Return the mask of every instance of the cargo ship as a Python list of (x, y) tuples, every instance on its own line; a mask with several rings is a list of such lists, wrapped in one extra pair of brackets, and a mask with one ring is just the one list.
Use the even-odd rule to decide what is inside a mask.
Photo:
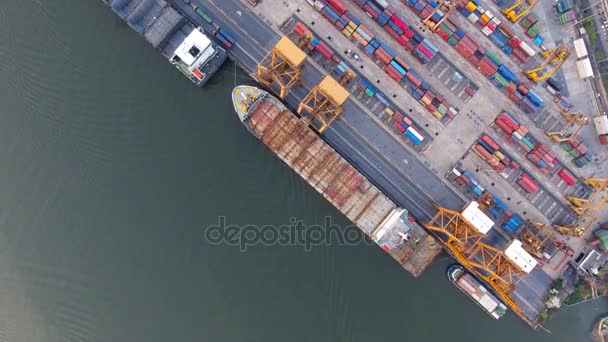
[(232, 93), (232, 99), (235, 110), (241, 122), (278, 157), (297, 173), (321, 194), (380, 247), (388, 253), (404, 268), (416, 277), (423, 271), (442, 250), (440, 246), (405, 209), (401, 208), (385, 195), (362, 174), (292, 112), (279, 100), (264, 90), (253, 86), (237, 86)]
[(168, 3), (164, 0), (102, 0), (135, 31), (144, 37), (154, 48), (159, 49), (165, 58), (198, 87), (203, 86), (226, 60), (227, 54), (225, 50), (217, 45), (204, 30), (187, 19)]
[(485, 287), (461, 265), (455, 264), (448, 268), (447, 275), (449, 280), (453, 283), (470, 298), (474, 301), (485, 311), (491, 316), (496, 319), (501, 318), (507, 311), (507, 307), (499, 300)]

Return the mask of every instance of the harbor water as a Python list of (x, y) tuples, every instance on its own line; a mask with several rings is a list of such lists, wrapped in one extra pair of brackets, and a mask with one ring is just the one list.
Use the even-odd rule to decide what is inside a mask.
[(512, 313), (495, 322), (448, 281), (445, 273), (450, 261), (443, 256), (416, 280), (379, 248), (359, 239), (310, 246), (272, 238), (245, 246), (215, 239), (207, 229), (221, 222), (244, 228), (288, 225), (297, 220), (308, 226), (325, 225), (329, 216), (333, 225), (347, 231), (349, 223), (337, 210), (266, 149), (240, 122), (232, 109), (230, 93), (235, 84), (252, 82), (230, 62), (202, 89), (196, 88), (100, 1), (34, 0), (6, 2), (0, 9), (0, 77), (0, 289), (0, 341), (368, 341), (391, 340), (414, 341), (565, 341), (588, 341), (592, 323), (608, 310), (604, 299), (561, 310), (545, 324), (546, 330), (533, 331)]

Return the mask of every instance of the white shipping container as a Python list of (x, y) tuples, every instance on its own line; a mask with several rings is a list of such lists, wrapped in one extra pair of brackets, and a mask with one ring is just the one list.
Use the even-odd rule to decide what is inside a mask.
[(467, 18), (470, 22), (474, 24), (475, 23), (479, 20), (479, 16), (474, 13), (471, 13)]
[(422, 142), (424, 139), (424, 137), (415, 129), (411, 126), (406, 130), (410, 131), (410, 133), (414, 135)]
[(326, 5), (322, 2), (318, 0), (317, 0), (314, 5), (315, 9), (319, 12), (321, 12), (325, 6)]
[(587, 56), (588, 54), (585, 44), (584, 40), (583, 38), (579, 38), (573, 42), (577, 56), (577, 58), (582, 58)]
[(523, 137), (522, 136), (519, 132), (516, 131), (512, 133), (512, 137), (516, 140), (522, 140)]
[(307, 0), (308, 3), (312, 6), (314, 6), (315, 2), (314, 0)]
[(385, 0), (375, 0), (375, 1), (382, 9), (386, 9), (384, 8), (388, 7), (388, 2)]
[(608, 134), (608, 116), (604, 115), (600, 115), (602, 116), (598, 116), (593, 119), (598, 135), (603, 135)]
[(594, 75), (589, 58), (584, 59), (576, 62), (577, 69), (579, 74), (579, 77), (583, 79), (586, 78), (591, 77)]
[(536, 51), (529, 46), (525, 41), (522, 41), (520, 47), (529, 57), (534, 57), (532, 56), (536, 55)]
[(492, 34), (493, 30), (491, 29), (487, 26), (485, 26), (482, 30), (482, 34), (483, 32), (486, 36), (490, 36), (488, 35)]
[(498, 304), (495, 299), (486, 294), (481, 298), (480, 303), (482, 306), (483, 307), (490, 312), (493, 312), (496, 308), (498, 305)]
[(498, 17), (494, 17), (491, 21), (494, 25), (498, 26), (501, 22), (499, 18)]
[(454, 168), (453, 167), (452, 172), (457, 176), (461, 176), (462, 174), (458, 169)]
[(454, 116), (458, 114), (458, 112), (454, 107), (450, 107), (449, 110)]
[(482, 14), (486, 12), (486, 11), (485, 9), (479, 6), (478, 5), (477, 10)]
[(492, 13), (488, 10), (486, 10), (485, 15), (486, 13), (486, 17), (487, 15), (489, 19), (492, 20), (494, 17), (493, 13)]

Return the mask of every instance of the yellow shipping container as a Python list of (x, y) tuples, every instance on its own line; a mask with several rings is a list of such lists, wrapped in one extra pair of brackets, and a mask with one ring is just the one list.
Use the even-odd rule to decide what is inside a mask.
[(342, 30), (343, 35), (347, 37), (351, 37), (352, 33), (353, 35), (354, 30), (347, 28), (346, 28)]
[(494, 153), (494, 157), (495, 155), (498, 159), (503, 160), (504, 160), (505, 157), (504, 154), (503, 154), (499, 151), (495, 151)]
[(357, 27), (357, 26), (354, 22), (350, 21), (347, 25), (349, 27), (353, 29), (354, 31)]
[(470, 1), (466, 4), (465, 8), (469, 11), (472, 12), (478, 7), (471, 1)]
[(436, 110), (435, 110), (433, 114), (437, 119), (441, 119), (443, 118), (443, 114)]
[(481, 21), (485, 24), (489, 22), (490, 18), (485, 13), (480, 16), (480, 21)]
[(394, 111), (390, 108), (385, 108), (385, 112), (389, 115), (392, 116), (394, 113)]
[(424, 103), (426, 105), (430, 104), (432, 100), (428, 97), (427, 96), (423, 96), (421, 100), (423, 104)]

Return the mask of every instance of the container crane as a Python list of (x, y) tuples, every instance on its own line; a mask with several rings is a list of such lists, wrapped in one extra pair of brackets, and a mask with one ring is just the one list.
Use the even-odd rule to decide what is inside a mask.
[[(423, 24), (433, 31), (436, 31), (440, 24), (444, 22), (452, 12), (456, 9), (456, 5), (454, 1), (449, 0), (445, 0), (440, 2), (436, 8), (425, 18), (422, 21)], [(431, 20), (436, 12), (441, 10), (444, 14), (436, 23)]]
[[(556, 48), (548, 50), (541, 53), (546, 59), (539, 67), (532, 69), (524, 71), (524, 74), (531, 80), (536, 83), (540, 81), (544, 80), (554, 75), (557, 70), (562, 67), (565, 62), (571, 54), (571, 51), (563, 44)], [(545, 72), (545, 68), (551, 67), (553, 68)]]
[[(321, 134), (329, 127), (329, 125), (343, 113), (342, 105), (348, 98), (350, 94), (340, 83), (328, 75), (303, 98), (299, 105), (297, 112), (301, 117), (304, 122)], [(348, 82), (348, 76), (341, 80)]]
[(523, 272), (505, 256), (503, 252), (481, 242), (484, 235), (466, 220), (460, 212), (438, 206), (438, 213), (424, 226), (447, 248), (460, 264), (464, 266), (475, 275), (489, 284), (500, 298), (506, 304), (519, 316), (525, 319), (522, 310), (509, 295), (523, 276)]
[[(568, 122), (566, 126), (560, 131), (546, 132), (546, 135), (551, 138), (555, 142), (560, 142), (569, 141), (581, 131), (589, 122), (589, 118), (585, 115), (581, 113), (575, 112), (569, 112), (571, 113), (564, 114), (564, 116)], [(572, 133), (568, 133), (573, 127), (577, 128)]]
[(272, 84), (275, 83), (279, 86), (279, 96), (282, 100), (295, 84), (299, 83), (301, 78), (301, 67), (306, 58), (306, 54), (301, 49), (312, 41), (312, 37), (308, 34), (303, 34), (299, 39), (297, 45), (284, 35), (260, 62), (257, 67), (257, 73), (252, 76), (260, 83), (268, 89), (272, 89)]
[(477, 198), (477, 202), (479, 203), (479, 209), (483, 211), (484, 210), (493, 206), (494, 205), (494, 201), (491, 194), (487, 191), (483, 193)]
[(522, 4), (522, 0), (518, 1), (512, 6), (508, 8), (503, 10), (502, 12), (506, 17), (508, 19), (512, 22), (514, 23), (516, 22), (524, 16), (531, 12), (531, 11), (536, 4), (537, 4), (538, 0), (529, 0), (527, 1), (528, 5), (528, 7), (524, 9), (520, 12), (516, 12), (516, 8), (517, 10)]
[[(529, 221), (529, 224), (537, 230), (537, 233), (533, 232), (529, 226), (525, 226), (525, 230), (521, 233), (520, 238), (523, 244), (522, 245), (528, 252), (540, 258), (542, 258), (541, 254), (546, 244), (551, 238), (554, 232), (554, 231), (545, 224), (532, 221)], [(546, 235), (543, 237), (537, 234), (542, 232)]]
[(554, 229), (555, 229), (562, 234), (567, 235), (574, 237), (581, 237), (584, 233), (591, 225), (596, 219), (597, 221), (597, 216), (591, 214), (587, 212), (579, 216), (575, 223), (569, 226), (553, 225)]
[[(591, 197), (587, 198), (579, 198), (572, 196), (566, 196), (572, 205), (574, 211), (581, 215), (586, 213), (589, 211), (597, 211), (601, 209), (608, 201), (608, 195), (604, 192), (608, 192), (608, 179), (594, 178), (582, 178), (582, 181), (591, 187), (595, 192)], [(601, 193), (605, 193), (604, 194), (604, 198), (602, 199), (594, 205), (591, 205)]]

